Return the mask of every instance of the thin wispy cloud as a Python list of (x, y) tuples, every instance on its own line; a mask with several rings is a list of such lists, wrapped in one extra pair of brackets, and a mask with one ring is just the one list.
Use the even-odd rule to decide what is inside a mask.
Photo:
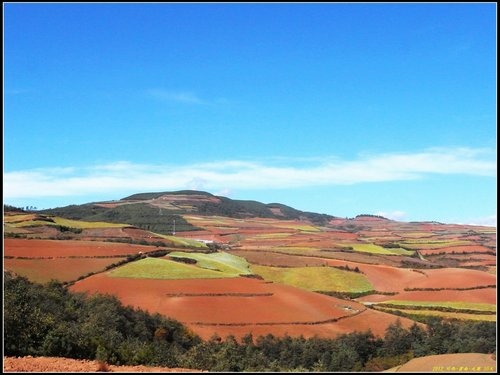
[(497, 214), (493, 214), (488, 216), (476, 218), (471, 219), (461, 223), (460, 224), (472, 225), (483, 226), (487, 226), (496, 227), (497, 225)]
[(161, 101), (182, 103), (187, 104), (207, 104), (208, 102), (200, 97), (196, 93), (188, 91), (175, 91), (155, 88), (146, 90), (146, 95)]
[(395, 210), (397, 211), (389, 211), (391, 212), (382, 211), (376, 212), (375, 215), (378, 215), (386, 218), (389, 219), (397, 221), (404, 221), (405, 218), (406, 220), (407, 214), (407, 213), (403, 211)]
[(31, 92), (34, 90), (29, 89), (25, 89), (19, 88), (21, 89), (7, 89), (3, 92), (7, 95), (17, 95), (26, 94)]
[(496, 159), (494, 150), (463, 148), (437, 148), (415, 153), (407, 153), (372, 155), (365, 155), (354, 160), (343, 160), (336, 158), (315, 159), (306, 165), (297, 166), (291, 158), (288, 166), (283, 159), (276, 165), (263, 161), (226, 160), (185, 165), (153, 164), (140, 164), (124, 161), (82, 168), (37, 169), (4, 173), (4, 195), (5, 199), (68, 196), (78, 196), (90, 194), (128, 191), (132, 192), (166, 190), (193, 188), (214, 191), (226, 189), (290, 189), (304, 187), (346, 185), (422, 179), (430, 175), (449, 175), (454, 174), (496, 177)]

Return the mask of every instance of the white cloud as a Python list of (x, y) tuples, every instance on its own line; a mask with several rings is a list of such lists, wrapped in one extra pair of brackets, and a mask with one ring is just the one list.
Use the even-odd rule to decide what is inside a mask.
[(457, 174), (496, 177), (496, 162), (494, 151), (481, 149), (459, 148), (439, 148), (416, 153), (372, 155), (365, 155), (355, 160), (341, 160), (334, 158), (314, 159), (306, 166), (296, 166), (292, 157), (287, 164), (282, 158), (279, 163), (232, 160), (185, 165), (140, 164), (124, 161), (82, 168), (39, 169), (4, 173), (4, 199), (21, 198), (77, 196), (89, 194), (113, 192), (131, 192), (185, 189), (206, 189), (210, 191), (226, 189), (273, 189), (356, 184), (374, 182), (412, 180), (422, 178), (430, 174)]
[(497, 216), (498, 215), (495, 214), (484, 217), (483, 217), (472, 219), (462, 224), (474, 225), (483, 226), (487, 226), (496, 227), (497, 225)]
[(396, 210), (396, 211), (387, 212), (385, 211), (380, 211), (375, 213), (375, 215), (377, 215), (385, 217), (385, 218), (397, 221), (404, 221), (404, 220), (407, 216), (407, 214), (405, 212)]

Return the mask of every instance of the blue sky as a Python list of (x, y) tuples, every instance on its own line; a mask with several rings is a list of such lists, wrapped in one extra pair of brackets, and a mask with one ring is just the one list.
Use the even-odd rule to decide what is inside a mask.
[(136, 192), (198, 189), (233, 198), (285, 203), (299, 209), (347, 217), (363, 213), (379, 214), (404, 221), (425, 220), (496, 225), (496, 3), (419, 4), (365, 3), (213, 4), (4, 3), (4, 203), (42, 208), (120, 198)]

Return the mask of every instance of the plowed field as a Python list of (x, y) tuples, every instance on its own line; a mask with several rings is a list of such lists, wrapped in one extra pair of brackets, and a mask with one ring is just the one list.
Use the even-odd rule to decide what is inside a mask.
[(19, 275), (24, 276), (32, 281), (40, 283), (44, 283), (54, 279), (62, 282), (75, 280), (79, 277), (88, 273), (101, 271), (111, 264), (118, 262), (125, 258), (55, 258), (51, 259), (4, 259), (4, 269), (10, 270)]
[[(333, 336), (346, 330), (350, 332), (364, 326), (371, 326), (373, 331), (382, 333), (390, 323), (395, 321), (396, 317), (391, 315), (377, 312), (363, 312), (366, 308), (361, 304), (351, 301), (347, 301), (282, 285), (249, 278), (190, 280), (157, 280), (108, 277), (105, 273), (90, 277), (73, 285), (72, 290), (115, 294), (126, 305), (130, 305), (169, 316), (183, 322), (204, 338), (209, 338), (215, 333), (220, 335), (231, 334), (240, 337), (249, 332), (256, 334), (272, 333), (277, 335), (294, 334), (308, 336), (319, 335), (324, 337)], [(359, 315), (370, 319), (356, 319), (359, 324), (351, 325), (347, 322)]]
[(148, 246), (118, 243), (95, 241), (61, 240), (43, 240), (11, 239), (4, 239), (4, 256), (25, 257), (58, 257), (81, 256), (116, 256), (121, 255), (136, 254), (141, 251), (145, 252), (154, 250), (154, 247)]

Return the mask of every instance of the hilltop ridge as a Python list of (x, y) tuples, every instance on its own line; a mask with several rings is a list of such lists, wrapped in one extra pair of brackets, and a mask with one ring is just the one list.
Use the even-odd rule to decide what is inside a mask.
[(307, 221), (319, 225), (326, 225), (337, 217), (329, 215), (302, 211), (280, 203), (272, 203), (268, 204), (251, 200), (238, 200), (212, 194), (204, 191), (188, 190), (164, 192), (137, 193), (115, 201), (103, 201), (37, 211), (44, 214), (54, 215), (75, 220), (98, 221), (106, 221), (116, 223), (125, 223), (161, 233), (172, 232), (172, 224), (175, 219), (177, 231), (187, 231), (199, 229), (186, 221), (181, 215), (194, 214), (206, 216), (221, 216), (240, 219), (247, 218), (264, 218)]

